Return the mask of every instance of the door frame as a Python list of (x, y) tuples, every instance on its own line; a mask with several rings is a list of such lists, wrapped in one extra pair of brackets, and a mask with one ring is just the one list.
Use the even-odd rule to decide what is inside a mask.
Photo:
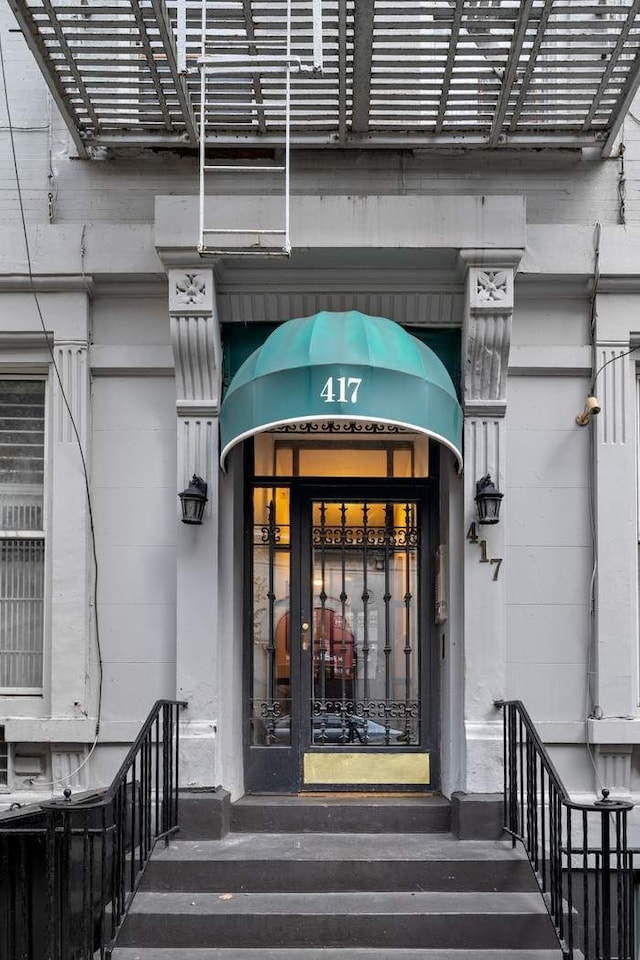
[[(245, 487), (245, 559), (243, 653), (243, 748), (246, 792), (259, 794), (340, 791), (383, 792), (422, 792), (437, 789), (440, 782), (439, 727), (440, 677), (440, 650), (434, 618), (434, 567), (439, 527), (439, 481), (437, 475), (421, 479), (381, 478), (256, 478), (248, 471)], [(421, 743), (407, 746), (402, 753), (429, 754), (430, 782), (425, 787), (406, 784), (305, 784), (303, 770), (304, 754), (331, 753), (330, 748), (306, 743), (301, 731), (303, 694), (311, 678), (303, 678), (299, 644), (290, 644), (290, 676), (299, 678), (295, 695), (291, 684), (291, 742), (288, 747), (275, 744), (260, 746), (251, 744), (252, 653), (251, 622), (252, 601), (251, 562), (253, 518), (252, 493), (255, 487), (289, 487), (291, 524), (291, 571), (298, 571), (296, 588), (291, 577), (290, 614), (291, 631), (301, 623), (311, 605), (310, 591), (312, 503), (319, 500), (347, 501), (374, 500), (389, 502), (415, 501), (420, 505), (421, 545), (418, 571), (420, 590), (418, 599), (419, 649), (418, 658)], [(354, 747), (354, 752), (392, 754), (388, 747)], [(439, 458), (431, 456), (432, 466)]]

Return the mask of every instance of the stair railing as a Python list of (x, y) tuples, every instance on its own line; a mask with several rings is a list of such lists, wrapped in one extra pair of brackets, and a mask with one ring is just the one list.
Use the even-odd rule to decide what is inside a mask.
[(178, 826), (179, 740), (179, 710), (187, 705), (180, 701), (159, 700), (155, 704), (108, 789), (72, 797), (70, 789), (64, 790), (64, 799), (48, 801), (0, 818), (0, 957), (4, 960), (101, 960), (109, 956), (156, 842), (168, 839)]
[(627, 819), (633, 803), (609, 799), (609, 790), (603, 790), (601, 800), (589, 804), (571, 801), (522, 701), (499, 701), (495, 705), (504, 709), (504, 826), (514, 843), (520, 840), (528, 856), (555, 928), (563, 954), (569, 960), (582, 955), (587, 960), (636, 960), (633, 871), (633, 855), (628, 846)]

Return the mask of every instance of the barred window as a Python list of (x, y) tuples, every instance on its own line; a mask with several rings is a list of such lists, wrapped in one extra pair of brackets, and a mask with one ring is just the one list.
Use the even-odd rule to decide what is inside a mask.
[(8, 745), (5, 741), (4, 726), (0, 725), (0, 791), (3, 791), (7, 789), (9, 784), (8, 777)]
[(0, 692), (40, 692), (43, 682), (44, 588), (45, 535), (44, 533), (45, 384), (42, 379), (0, 379)]

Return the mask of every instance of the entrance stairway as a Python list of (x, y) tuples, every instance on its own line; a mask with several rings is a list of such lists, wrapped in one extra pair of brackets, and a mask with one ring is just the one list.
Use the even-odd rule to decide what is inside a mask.
[(252, 797), (236, 802), (210, 830), (205, 797), (181, 807), (182, 832), (167, 848), (159, 847), (151, 860), (113, 953), (114, 960), (486, 960), (560, 960), (561, 952), (529, 865), (521, 852), (505, 840), (457, 840), (451, 832), (450, 802), (436, 797), (312, 797)]

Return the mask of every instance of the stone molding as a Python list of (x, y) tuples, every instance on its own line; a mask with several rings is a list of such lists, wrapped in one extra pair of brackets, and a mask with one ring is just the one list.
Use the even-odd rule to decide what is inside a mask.
[(84, 274), (52, 275), (43, 274), (30, 276), (21, 274), (0, 274), (0, 293), (16, 292), (23, 293), (60, 293), (77, 292), (86, 293), (91, 296), (94, 290), (94, 281), (92, 276)]
[(629, 380), (633, 361), (625, 361), (629, 351), (629, 341), (609, 342), (599, 341), (596, 346), (597, 366), (599, 372), (594, 392), (602, 401), (602, 412), (598, 420), (599, 438), (603, 444), (626, 444), (635, 434), (629, 424), (629, 420), (635, 409), (628, 401), (630, 385)]
[[(56, 340), (54, 350), (55, 362), (58, 374), (53, 376), (55, 439), (57, 443), (76, 443), (76, 437), (67, 406), (68, 402), (84, 450), (86, 450), (86, 428), (89, 384), (88, 367), (88, 341), (73, 340), (65, 341)], [(66, 398), (66, 404), (60, 388), (61, 384)]]

